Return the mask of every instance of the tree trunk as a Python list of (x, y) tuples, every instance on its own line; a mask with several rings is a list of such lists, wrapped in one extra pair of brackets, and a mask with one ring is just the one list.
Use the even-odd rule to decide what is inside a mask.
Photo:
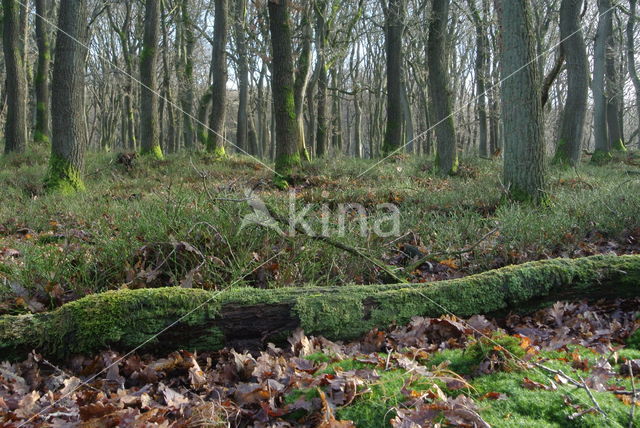
[(476, 32), (476, 52), (475, 71), (477, 99), (476, 104), (477, 115), (479, 123), (479, 151), (480, 157), (489, 158), (489, 150), (487, 120), (486, 72), (488, 43), (486, 33), (486, 25), (483, 24), (483, 20), (475, 4), (475, 0), (468, 0), (468, 4), (470, 9)]
[(510, 0), (499, 0), (498, 11), (502, 37), (502, 112), (504, 127), (504, 183), (512, 200), (542, 203), (546, 202), (544, 174), (544, 144), (542, 130), (542, 112), (540, 92), (540, 82), (532, 33), (531, 12), (529, 0), (514, 1)]
[(300, 151), (300, 132), (297, 120), (294, 90), (294, 72), (292, 42), (289, 13), (289, 0), (269, 0), (268, 4), (273, 61), (272, 70), (272, 85), (276, 133), (276, 157), (275, 161), (276, 177), (276, 184), (285, 188), (292, 180), (293, 169), (301, 164)]
[(227, 93), (226, 88), (228, 77), (226, 52), (228, 20), (228, 0), (215, 0), (215, 8), (214, 35), (212, 49), (212, 83), (211, 90), (213, 102), (209, 119), (209, 131), (207, 143), (207, 151), (213, 154), (217, 157), (224, 157), (226, 154), (224, 142), (226, 103), (226, 99)]
[(5, 126), (5, 154), (14, 153), (22, 153), (26, 150), (27, 142), (27, 89), (26, 72), (23, 51), (23, 35), (20, 24), (20, 9), (23, 8), (17, 0), (2, 0), (4, 18), (3, 23), (3, 41), (6, 75), (7, 109), (7, 114)]
[[(164, 148), (167, 153), (177, 153), (179, 146), (179, 135), (176, 129), (176, 123), (174, 111), (174, 107), (175, 103), (173, 99), (173, 95), (171, 85), (171, 69), (169, 65), (169, 38), (168, 29), (166, 23), (168, 17), (164, 8), (164, 2), (161, 8), (162, 12), (161, 24), (163, 40), (162, 59), (162, 70), (163, 74), (162, 91), (162, 96), (160, 112), (163, 116), (166, 110), (166, 119), (161, 117), (160, 124), (161, 136), (160, 140)], [(163, 130), (166, 123), (166, 136)]]
[(307, 6), (303, 12), (302, 23), (302, 48), (298, 58), (297, 70), (295, 74), (294, 91), (295, 112), (299, 129), (299, 151), (301, 159), (306, 161), (310, 161), (310, 156), (306, 146), (304, 126), (304, 103), (311, 72), (311, 57), (312, 29), (310, 19), (310, 6)]
[(211, 88), (209, 87), (202, 96), (199, 101), (198, 114), (197, 118), (198, 118), (197, 130), (198, 140), (202, 145), (206, 147), (208, 136), (208, 131), (204, 125), (207, 121), (210, 112), (212, 101), (212, 97)]
[(405, 4), (404, 0), (388, 0), (388, 5), (385, 0), (385, 34), (387, 93), (387, 117), (386, 128), (382, 152), (386, 156), (402, 150), (404, 145), (403, 133), (402, 87), (403, 65), (402, 40), (404, 30)]
[(327, 38), (327, 25), (325, 17), (326, 9), (326, 0), (319, 0), (315, 6), (316, 14), (316, 41), (318, 53), (318, 69), (317, 108), (316, 155), (319, 159), (323, 157), (327, 154), (328, 144), (328, 120), (327, 116), (328, 96), (328, 68), (326, 60)]
[(246, 25), (246, 9), (247, 7), (246, 0), (236, 0), (235, 21), (235, 35), (238, 69), (238, 77), (239, 95), (237, 119), (236, 144), (242, 150), (251, 152), (248, 142), (248, 107), (249, 85), (249, 70), (246, 35), (247, 30)]
[(592, 88), (594, 103), (594, 123), (595, 151), (591, 161), (597, 164), (601, 164), (605, 163), (611, 159), (610, 146), (610, 142), (608, 137), (607, 116), (607, 102), (605, 90), (605, 74), (606, 66), (607, 44), (612, 32), (612, 19), (611, 0), (598, 0), (598, 11), (600, 15), (594, 49), (594, 66)]
[[(622, 47), (618, 45), (612, 26), (612, 32), (607, 42), (606, 65), (606, 74), (607, 122), (609, 145), (612, 150), (621, 151), (626, 151), (623, 139), (624, 139), (622, 125), (620, 120), (620, 113), (623, 109), (623, 104), (624, 100), (621, 88), (621, 77), (617, 63), (618, 51)], [(611, 11), (612, 17), (614, 12)]]
[(584, 130), (587, 111), (589, 80), (589, 65), (586, 48), (580, 21), (580, 15), (584, 0), (563, 0), (560, 9), (560, 37), (563, 42), (561, 47), (567, 63), (568, 86), (566, 103), (564, 109), (559, 141), (556, 150), (554, 163), (577, 166), (580, 162), (584, 136)]
[(428, 50), (429, 70), (429, 83), (430, 96), (433, 107), (432, 109), (437, 141), (437, 154), (436, 165), (440, 174), (449, 175), (457, 172), (458, 160), (455, 129), (450, 89), (446, 44), (450, 0), (432, 0), (433, 14), (429, 28)]
[[(627, 60), (630, 76), (635, 90), (636, 110), (636, 115), (638, 122), (638, 130), (640, 130), (640, 79), (636, 65), (635, 44), (635, 22), (637, 18), (637, 0), (630, 0), (630, 14), (626, 28), (627, 44), (627, 54), (628, 58)], [(639, 142), (640, 140), (640, 134), (639, 136)]]
[(87, 143), (84, 105), (86, 57), (87, 29), (88, 13), (86, 0), (69, 0), (61, 3), (59, 13), (52, 82), (52, 149), (48, 173), (45, 184), (48, 189), (69, 193), (85, 189), (81, 178), (84, 162), (84, 155)]
[(193, 113), (195, 96), (193, 71), (194, 65), (194, 51), (196, 40), (194, 33), (193, 23), (190, 15), (191, 11), (189, 10), (190, 0), (183, 0), (180, 9), (182, 38), (184, 46), (180, 56), (181, 60), (181, 69), (180, 100), (183, 113), (182, 118), (182, 128), (184, 145), (187, 150), (193, 150), (195, 143), (195, 126), (193, 118)]
[[(0, 316), (0, 359), (24, 359), (24, 355), (34, 349), (50, 358), (63, 358), (76, 354), (90, 354), (106, 348), (128, 351), (144, 344), (143, 351), (166, 353), (178, 349), (208, 352), (231, 346), (238, 351), (263, 349), (271, 341), (278, 341), (300, 327), (309, 335), (321, 335), (332, 340), (350, 340), (358, 338), (375, 328), (384, 329), (394, 324), (405, 325), (415, 316), (438, 317), (449, 311), (460, 317), (469, 317), (476, 314), (503, 315), (511, 311), (525, 314), (560, 300), (614, 298), (638, 296), (640, 279), (640, 255), (627, 256), (600, 256), (578, 259), (561, 259), (538, 261), (491, 271), (468, 277), (426, 284), (365, 285), (334, 288), (308, 287), (267, 290), (248, 288), (233, 289), (221, 293), (195, 289), (167, 288), (113, 291), (86, 297), (48, 313), (31, 315)], [(153, 336), (164, 329), (160, 337)]]
[(36, 0), (35, 5), (36, 15), (35, 19), (36, 35), (36, 40), (38, 51), (38, 57), (37, 70), (35, 78), (36, 116), (34, 135), (34, 142), (49, 144), (51, 135), (50, 124), (50, 98), (49, 77), (51, 58), (51, 51), (48, 24), (44, 19), (49, 19), (50, 4), (48, 0)]
[(403, 113), (404, 131), (404, 140), (407, 148), (407, 152), (412, 154), (415, 153), (414, 135), (413, 118), (409, 94), (406, 81), (402, 81), (402, 97), (401, 97)]
[(161, 9), (159, 0), (146, 0), (145, 11), (143, 44), (140, 61), (141, 90), (140, 105), (140, 126), (141, 152), (146, 155), (150, 155), (158, 159), (163, 159), (163, 153), (160, 144), (159, 104), (156, 66), (158, 54)]

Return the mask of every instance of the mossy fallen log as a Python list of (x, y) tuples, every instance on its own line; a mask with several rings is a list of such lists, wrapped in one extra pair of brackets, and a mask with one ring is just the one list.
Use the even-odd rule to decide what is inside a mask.
[(342, 340), (355, 338), (376, 327), (383, 328), (395, 323), (405, 324), (414, 316), (439, 316), (448, 311), (459, 316), (494, 313), (509, 310), (522, 311), (534, 309), (561, 299), (640, 296), (640, 255), (627, 256), (598, 256), (586, 258), (545, 260), (507, 267), (463, 278), (427, 284), (413, 284), (350, 286), (331, 288), (293, 288), (270, 290), (239, 288), (220, 293), (193, 289), (169, 288), (114, 291), (93, 295), (65, 305), (50, 313), (0, 317), (0, 360), (24, 357), (25, 352), (35, 349), (50, 357), (63, 358), (75, 353), (89, 353), (108, 347), (128, 351), (144, 344), (144, 350), (216, 350), (226, 346), (252, 350), (283, 338), (299, 326), (309, 333)]

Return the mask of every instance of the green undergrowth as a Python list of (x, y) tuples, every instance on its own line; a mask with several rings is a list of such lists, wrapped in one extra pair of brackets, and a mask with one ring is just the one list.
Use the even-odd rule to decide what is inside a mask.
[[(524, 368), (515, 364), (488, 374), (477, 374), (477, 368), (482, 358), (473, 351), (474, 344), (471, 348), (441, 351), (431, 354), (428, 360), (418, 361), (433, 373), (432, 377), (416, 375), (401, 369), (385, 370), (379, 367), (376, 371), (380, 378), (367, 384), (367, 391), (358, 397), (350, 404), (337, 410), (336, 415), (339, 420), (352, 420), (359, 427), (391, 427), (390, 422), (396, 415), (395, 409), (404, 407), (408, 399), (405, 392), (413, 392), (412, 396), (419, 396), (437, 387), (451, 398), (463, 394), (473, 398), (477, 405), (481, 417), (493, 427), (629, 427), (630, 406), (611, 392), (593, 392), (594, 397), (609, 418), (590, 412), (582, 416), (569, 419), (572, 415), (593, 407), (593, 402), (585, 390), (561, 382), (553, 375), (536, 368)], [(542, 352), (533, 356), (533, 361), (537, 361), (554, 370), (559, 370), (576, 380), (589, 377), (589, 373), (573, 368), (570, 361), (578, 355), (592, 366), (600, 356), (589, 349), (578, 346), (569, 346), (566, 350)], [(363, 369), (373, 369), (371, 365), (351, 360), (333, 362), (320, 355), (312, 355), (308, 359), (330, 363), (322, 373)], [(451, 390), (447, 388), (447, 383), (438, 378), (438, 371), (444, 368), (464, 376), (469, 385), (460, 389)], [(640, 357), (640, 351), (624, 349), (617, 353), (617, 359), (609, 359), (616, 373), (625, 360)], [(287, 397), (287, 403), (293, 403), (299, 399), (312, 399), (317, 397), (317, 390), (295, 390)], [(607, 383), (620, 389), (632, 390), (630, 377), (615, 376)], [(505, 336), (497, 341), (512, 351), (518, 349), (516, 338)], [(549, 387), (553, 383), (555, 388), (524, 387), (535, 383)], [(380, 360), (386, 361), (387, 354), (379, 354)], [(640, 416), (636, 414), (634, 420), (636, 424), (640, 422)]]
[[(595, 233), (614, 240), (640, 226), (640, 182), (636, 167), (615, 161), (602, 167), (584, 164), (578, 172), (559, 168), (550, 170), (548, 194), (552, 205), (542, 208), (502, 202), (501, 165), (498, 161), (462, 159), (457, 176), (440, 178), (431, 159), (409, 158), (376, 164), (371, 160), (337, 159), (314, 161), (292, 177), (294, 197), (272, 185), (273, 174), (267, 167), (249, 158), (232, 155), (220, 160), (198, 153), (167, 156), (164, 161), (142, 156), (131, 169), (116, 163), (114, 155), (89, 153), (83, 179), (87, 191), (71, 194), (44, 191), (49, 156), (42, 150), (0, 159), (0, 248), (18, 249), (20, 257), (0, 260), (0, 294), (9, 292), (8, 283), (17, 283), (33, 293), (42, 293), (58, 284), (70, 298), (129, 285), (141, 271), (149, 271), (161, 264), (161, 277), (151, 286), (179, 284), (200, 262), (192, 257), (185, 262), (185, 254), (166, 250), (155, 260), (140, 260), (140, 249), (185, 241), (202, 253), (204, 264), (193, 274), (193, 287), (215, 288), (232, 283), (270, 288), (309, 285), (324, 286), (379, 283), (383, 278), (364, 259), (302, 236), (287, 238), (276, 231), (242, 222), (252, 212), (248, 204), (231, 200), (244, 200), (248, 188), (286, 217), (293, 199), (299, 212), (309, 202), (308, 221), (314, 233), (321, 234), (325, 224), (333, 237), (381, 260), (397, 252), (397, 235), (382, 237), (372, 231), (376, 222), (389, 229), (388, 212), (381, 204), (395, 204), (400, 210), (399, 234), (417, 239), (426, 251), (438, 253), (465, 249), (497, 227), (500, 231), (486, 239), (464, 259), (465, 274), (569, 251)], [(368, 217), (364, 224), (356, 211), (346, 216), (344, 234), (337, 229), (340, 204), (362, 204)], [(250, 272), (267, 259), (269, 263), (258, 272)], [(174, 262), (160, 263), (170, 254)], [(17, 233), (28, 228), (28, 234)]]

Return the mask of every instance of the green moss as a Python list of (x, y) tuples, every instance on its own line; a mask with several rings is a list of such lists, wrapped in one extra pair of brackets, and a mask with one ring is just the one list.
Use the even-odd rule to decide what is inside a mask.
[(156, 55), (156, 48), (152, 46), (144, 46), (140, 54), (140, 61), (143, 63), (148, 60), (152, 57)]
[(49, 144), (50, 142), (49, 136), (37, 129), (34, 133), (34, 142), (38, 143)]
[(638, 329), (628, 338), (627, 342), (627, 346), (635, 350), (639, 350), (640, 352), (640, 329)]
[[(357, 338), (374, 328), (384, 328), (394, 323), (406, 324), (415, 316), (439, 316), (448, 311), (463, 317), (481, 313), (493, 313), (504, 310), (530, 311), (556, 301), (561, 294), (564, 298), (608, 295), (618, 297), (637, 295), (640, 282), (640, 256), (597, 256), (575, 260), (563, 259), (539, 261), (500, 269), (473, 276), (430, 284), (405, 284), (370, 286), (345, 286), (338, 290), (314, 288), (286, 288), (266, 290), (239, 288), (217, 293), (194, 289), (169, 288), (119, 291), (93, 295), (68, 304), (50, 313), (29, 318), (0, 317), (4, 328), (0, 328), (0, 349), (20, 349), (34, 347), (55, 353), (88, 352), (108, 346), (127, 348), (136, 347), (201, 304), (205, 304), (180, 322), (180, 326), (170, 330), (171, 346), (212, 350), (219, 349), (226, 342), (225, 333), (219, 330), (215, 318), (226, 304), (235, 307), (259, 304), (276, 304), (289, 306), (290, 315), (308, 334), (321, 335), (334, 340), (345, 340)], [(31, 322), (36, 329), (23, 337), (12, 332), (14, 322), (19, 330)], [(163, 342), (161, 337), (150, 342), (148, 346), (158, 346)], [(46, 332), (35, 327), (39, 325), (46, 325)]]
[(528, 203), (536, 205), (543, 207), (549, 206), (551, 202), (547, 194), (543, 192), (537, 191), (533, 194), (525, 189), (521, 188), (518, 186), (512, 184), (509, 189), (508, 200), (515, 202), (524, 203)]
[(297, 117), (296, 114), (295, 101), (295, 97), (293, 88), (285, 87), (282, 89), (285, 93), (285, 107), (288, 115), (291, 120), (295, 121)]
[(301, 162), (300, 153), (297, 153), (289, 155), (281, 155), (276, 159), (275, 166), (276, 175), (274, 179), (274, 182), (279, 188), (286, 189), (290, 183), (291, 185), (294, 169), (301, 166)]
[(50, 191), (55, 191), (66, 195), (74, 193), (78, 191), (82, 191), (86, 190), (80, 171), (67, 160), (55, 154), (52, 154), (49, 162), (49, 169), (45, 181), (45, 187)]
[(557, 144), (555, 154), (552, 163), (559, 166), (563, 167), (567, 167), (571, 165), (571, 161), (570, 156), (568, 152), (568, 145), (566, 141), (562, 139), (560, 139)]
[[(565, 385), (558, 385), (558, 390), (526, 389), (522, 387), (524, 377), (548, 385), (550, 381), (548, 376), (537, 370), (531, 370), (526, 372), (501, 372), (486, 376), (481, 376), (473, 381), (472, 385), (477, 391), (474, 395), (480, 397), (488, 393), (501, 393), (507, 396), (507, 400), (484, 400), (479, 402), (481, 415), (491, 426), (572, 427), (620, 427), (627, 426), (629, 421), (629, 407), (609, 392), (592, 392), (599, 404), (608, 415), (610, 419), (606, 421), (600, 414), (587, 414), (580, 418), (573, 420), (568, 419), (577, 410), (565, 404), (566, 399), (586, 410), (592, 406), (592, 401), (584, 390)], [(561, 369), (566, 373), (573, 373), (570, 365), (553, 362), (546, 364)], [(636, 416), (636, 420), (640, 422), (640, 416)]]
[(224, 145), (220, 142), (218, 137), (215, 135), (207, 135), (207, 142), (206, 146), (207, 148), (207, 152), (213, 154), (214, 158), (219, 160), (226, 158), (226, 151)]
[(628, 151), (627, 148), (622, 139), (615, 141), (612, 145), (612, 149), (613, 151), (622, 152), (626, 152)]
[(613, 158), (612, 154), (608, 151), (600, 150), (596, 150), (593, 155), (591, 161), (594, 165), (598, 165), (601, 166), (606, 164), (610, 162)]
[[(322, 334), (334, 339), (354, 339), (374, 328), (394, 324), (407, 324), (415, 315), (438, 316), (446, 312), (444, 308), (459, 316), (471, 316), (479, 312), (489, 313), (511, 308), (523, 311), (536, 309), (556, 300), (561, 290), (567, 296), (582, 296), (596, 293), (598, 289), (615, 296), (636, 295), (640, 281), (640, 256), (596, 256), (589, 258), (548, 260), (507, 267), (468, 277), (419, 286), (414, 284), (378, 286), (375, 291), (370, 287), (350, 287), (335, 295), (311, 294), (298, 298), (294, 309), (306, 331), (313, 334)], [(604, 278), (608, 278), (607, 284), (616, 284), (616, 287), (604, 287)]]
[(151, 157), (157, 160), (162, 160), (164, 159), (164, 155), (161, 146), (157, 144), (155, 144), (149, 149), (142, 149), (141, 152), (142, 155)]

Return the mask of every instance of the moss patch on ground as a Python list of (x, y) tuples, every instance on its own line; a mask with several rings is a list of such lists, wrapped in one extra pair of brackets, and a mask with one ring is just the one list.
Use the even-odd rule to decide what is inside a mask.
[[(561, 383), (551, 375), (538, 369), (515, 368), (486, 375), (471, 375), (478, 366), (478, 359), (461, 349), (436, 352), (423, 364), (427, 368), (445, 367), (453, 372), (459, 371), (467, 376), (470, 388), (448, 390), (446, 384), (437, 378), (422, 377), (403, 370), (378, 371), (380, 378), (368, 385), (367, 391), (347, 406), (337, 410), (337, 417), (341, 420), (351, 420), (359, 427), (390, 427), (390, 420), (396, 416), (395, 408), (400, 408), (409, 398), (401, 390), (410, 391), (416, 396), (426, 393), (436, 385), (449, 396), (468, 395), (476, 401), (481, 417), (493, 427), (534, 427), (538, 428), (559, 427), (628, 427), (630, 416), (630, 405), (611, 392), (593, 392), (595, 398), (608, 416), (608, 420), (598, 413), (589, 412), (577, 418), (575, 414), (592, 407), (593, 403), (585, 390)], [(574, 369), (570, 362), (574, 354), (580, 354), (594, 363), (597, 356), (589, 349), (572, 345), (567, 351), (544, 352), (534, 358), (543, 362), (549, 368), (560, 370), (577, 380), (588, 377), (588, 373)], [(351, 359), (329, 365), (328, 371), (361, 369), (368, 366)], [(630, 378), (617, 377), (610, 381), (611, 385), (631, 390)], [(310, 399), (315, 397), (316, 391), (294, 391), (290, 396), (290, 401), (303, 397)], [(548, 387), (553, 381), (558, 388), (551, 390), (524, 387), (536, 382)], [(638, 351), (626, 351), (622, 352), (628, 357), (639, 357)], [(640, 416), (636, 412), (635, 423), (640, 423)], [(386, 356), (381, 354), (379, 359), (384, 360)], [(614, 371), (620, 366), (614, 364)]]

